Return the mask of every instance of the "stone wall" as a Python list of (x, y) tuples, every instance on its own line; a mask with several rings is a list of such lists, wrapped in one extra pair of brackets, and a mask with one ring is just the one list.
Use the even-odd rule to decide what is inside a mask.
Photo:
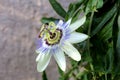
[[(39, 28), (41, 24), (39, 21), (43, 16), (48, 17), (53, 17), (60, 18), (54, 11), (48, 1), (49, 0), (0, 0), (0, 80), (41, 80), (41, 73), (38, 73), (36, 69), (36, 64), (35, 60), (37, 55), (35, 53), (35, 46), (34, 44), (36, 35), (37, 35)], [(49, 80), (57, 80), (59, 75), (58, 76), (57, 66), (55, 63), (54, 59), (52, 59), (48, 67), (47, 68), (47, 74), (49, 78)], [(68, 4), (73, 1), (76, 1), (74, 0), (59, 0), (59, 1), (64, 7), (67, 11)]]

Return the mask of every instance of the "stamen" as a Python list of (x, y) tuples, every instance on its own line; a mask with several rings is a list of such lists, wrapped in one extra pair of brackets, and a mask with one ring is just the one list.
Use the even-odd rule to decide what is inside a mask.
[(47, 23), (43, 25), (42, 26), (40, 30), (40, 35), (38, 37), (43, 39), (47, 45), (51, 46), (59, 43), (61, 39), (62, 35), (62, 30), (57, 28), (57, 27), (54, 22), (50, 22), (49, 24)]
[(62, 30), (58, 29), (53, 33), (51, 34), (53, 35), (51, 35), (45, 40), (47, 45), (50, 45), (48, 46), (52, 45), (51, 46), (57, 44), (60, 42), (62, 35)]
[(56, 33), (52, 33), (50, 37), (52, 40), (56, 35)]

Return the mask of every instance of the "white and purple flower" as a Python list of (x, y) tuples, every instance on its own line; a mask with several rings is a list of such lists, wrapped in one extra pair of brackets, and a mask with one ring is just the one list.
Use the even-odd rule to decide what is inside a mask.
[(47, 24), (43, 24), (40, 30), (39, 37), (38, 35), (37, 42), (37, 48), (36, 53), (38, 53), (38, 55), (36, 59), (37, 63), (37, 70), (40, 72), (44, 71), (46, 68), (49, 62), (52, 55), (53, 55), (58, 65), (62, 71), (65, 71), (66, 67), (66, 62), (64, 53), (66, 54), (74, 60), (79, 61), (81, 60), (81, 56), (77, 49), (72, 45), (72, 44), (81, 42), (87, 39), (88, 37), (88, 35), (81, 33), (75, 32), (75, 30), (79, 28), (82, 24), (83, 25), (86, 19), (86, 18), (84, 15), (81, 19), (71, 24), (69, 23), (71, 23), (71, 19), (70, 19), (66, 22), (61, 21), (63, 20), (59, 20), (56, 24), (53, 22), (51, 22)]

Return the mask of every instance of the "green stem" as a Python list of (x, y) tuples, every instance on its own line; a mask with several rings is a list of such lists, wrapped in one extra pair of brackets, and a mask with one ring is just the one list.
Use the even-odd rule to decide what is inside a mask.
[(47, 77), (46, 73), (47, 72), (43, 71), (42, 76), (42, 80), (48, 80)]
[(90, 62), (90, 67), (92, 71), (93, 79), (93, 80), (97, 80), (96, 79), (93, 66)]
[(74, 80), (78, 80), (75, 73), (73, 71), (72, 75), (74, 79)]
[(87, 75), (86, 73), (84, 76), (84, 80), (88, 80)]
[[(94, 12), (93, 10), (90, 18), (90, 21), (88, 29), (88, 34), (90, 37), (91, 31), (92, 22), (93, 20)], [(88, 39), (88, 51), (90, 55), (90, 39)]]
[(105, 73), (105, 80), (107, 80), (107, 73)]
[[(92, 20), (93, 22), (94, 11), (92, 11), (90, 19), (90, 21), (88, 29), (88, 34), (90, 37), (91, 32)], [(93, 66), (91, 62), (90, 63), (90, 67), (93, 72), (92, 71), (93, 79), (93, 80), (97, 80), (96, 79)], [(90, 50), (90, 39), (88, 39), (87, 44), (88, 49), (87, 47), (88, 50), (88, 54), (91, 59)]]

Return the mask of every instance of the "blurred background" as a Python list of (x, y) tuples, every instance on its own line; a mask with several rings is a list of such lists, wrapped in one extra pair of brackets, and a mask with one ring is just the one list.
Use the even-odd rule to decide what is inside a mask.
[[(43, 17), (53, 17), (62, 19), (54, 12), (54, 11), (49, 3), (49, 1), (47, 0), (0, 0), (0, 80), (42, 80), (41, 77), (41, 73), (38, 73), (36, 67), (36, 63), (35, 61), (37, 54), (35, 54), (35, 37), (36, 37), (39, 30), (39, 28), (41, 24), (40, 19)], [(47, 75), (49, 80), (58, 80), (59, 74), (58, 76), (57, 66), (53, 58), (50, 62), (49, 66), (47, 68)], [(67, 11), (68, 4), (77, 0), (58, 0)]]

